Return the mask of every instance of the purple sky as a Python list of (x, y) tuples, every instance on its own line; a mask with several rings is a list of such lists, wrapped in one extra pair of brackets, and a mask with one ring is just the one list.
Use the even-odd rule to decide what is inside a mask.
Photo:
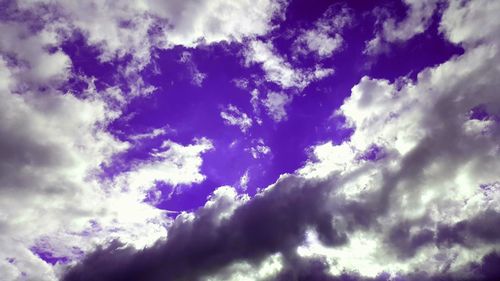
[(78, 2), (44, 1), (0, 1), (0, 119), (0, 280), (77, 281), (124, 280), (497, 280), (500, 274), (493, 265), (500, 262), (500, 140), (499, 62), (500, 2), (495, 0), (314, 1), (288, 0), (117, 1), (108, 3), (94, 0)]

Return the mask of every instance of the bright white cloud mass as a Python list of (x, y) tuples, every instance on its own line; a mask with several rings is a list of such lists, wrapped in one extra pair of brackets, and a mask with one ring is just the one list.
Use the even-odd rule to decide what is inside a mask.
[(500, 280), (500, 92), (500, 0), (396, 1), (392, 4), (289, 0), (194, 1), (18, 1), (0, 2), (0, 274), (1, 281), (71, 281), (240, 280)]

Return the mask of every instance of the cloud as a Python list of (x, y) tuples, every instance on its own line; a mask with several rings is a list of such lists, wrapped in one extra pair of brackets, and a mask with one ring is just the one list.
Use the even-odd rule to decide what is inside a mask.
[(109, 163), (112, 157), (127, 150), (131, 144), (118, 140), (103, 128), (118, 115), (99, 98), (105, 93), (95, 92), (87, 98), (80, 98), (51, 89), (40, 92), (28, 90), (20, 94), (10, 91), (19, 88), (19, 83), (2, 57), (0, 76), (0, 96), (2, 100), (0, 107), (0, 132), (3, 137), (0, 141), (0, 215), (0, 267), (3, 280), (57, 280), (55, 269), (38, 256), (46, 255), (71, 261), (81, 258), (83, 252), (92, 251), (96, 245), (106, 244), (109, 239), (117, 239), (139, 249), (165, 237), (169, 219), (164, 211), (156, 208), (145, 201), (148, 191), (154, 188), (155, 182), (162, 181), (173, 185), (188, 184), (202, 181), (204, 177), (199, 170), (202, 162), (201, 154), (212, 148), (210, 141), (203, 139), (196, 140), (194, 144), (185, 146), (166, 140), (149, 160), (137, 164), (131, 171), (119, 174), (115, 179), (102, 180), (99, 176), (101, 166)]
[(180, 59), (180, 62), (184, 63), (190, 72), (190, 74), (192, 77), (191, 83), (196, 86), (201, 87), (203, 83), (207, 76), (207, 74), (200, 72), (196, 64), (193, 62), (191, 54), (188, 52), (183, 52)]
[(343, 39), (341, 35), (341, 32), (344, 27), (350, 24), (352, 20), (347, 9), (338, 9), (337, 6), (333, 6), (327, 10), (320, 19), (316, 21), (313, 28), (302, 30), (299, 36), (295, 40), (293, 44), (294, 46), (294, 52), (304, 55), (312, 52), (321, 58), (325, 58), (330, 56), (341, 47), (343, 43)]
[[(127, 186), (120, 185), (125, 176), (121, 174), (116, 181), (105, 181), (100, 178), (101, 168), (109, 163), (113, 157), (127, 150), (132, 144), (116, 138), (105, 128), (120, 115), (120, 109), (107, 99), (116, 98), (123, 105), (125, 93), (113, 86), (97, 90), (92, 79), (71, 72), (72, 62), (59, 46), (80, 24), (90, 29), (86, 31), (91, 44), (97, 44), (102, 47), (103, 60), (139, 50), (130, 34), (141, 36), (138, 30), (126, 35), (113, 28), (117, 14), (91, 10), (102, 6), (65, 3), (16, 3), (11, 1), (4, 6), (8, 15), (2, 18), (0, 29), (3, 35), (0, 47), (0, 116), (3, 120), (0, 125), (0, 198), (0, 270), (3, 280), (57, 280), (57, 266), (51, 266), (40, 257), (48, 256), (72, 261), (81, 258), (83, 252), (92, 251), (96, 245), (106, 244), (109, 239), (117, 239), (139, 248), (165, 237), (166, 227), (170, 220), (164, 211), (156, 208), (145, 201), (148, 189), (134, 181), (146, 174), (150, 177), (157, 169), (165, 168), (170, 176), (166, 181), (160, 176), (150, 180), (163, 180), (174, 185), (201, 181), (205, 178), (199, 171), (201, 161), (200, 154), (212, 147), (209, 141), (202, 139), (193, 145), (183, 146), (167, 141), (148, 164), (142, 163), (127, 174)], [(76, 93), (60, 91), (70, 77), (86, 83), (86, 87)], [(101, 41), (92, 37), (92, 28), (109, 31)], [(155, 130), (151, 135), (139, 135), (134, 141), (164, 133)], [(67, 5), (58, 9), (49, 9), (54, 5)], [(71, 14), (77, 10), (84, 19)], [(133, 54), (140, 56), (141, 51)]]
[[(500, 113), (499, 82), (497, 78), (500, 74), (497, 30), (490, 26), (483, 31), (454, 34), (455, 25), (445, 25), (446, 19), (468, 14), (482, 14), (494, 20), (497, 13), (482, 11), (482, 7), (471, 1), (445, 9), (442, 25), (443, 33), (467, 47), (465, 53), (437, 66), (423, 70), (414, 82), (403, 78), (393, 83), (386, 80), (364, 77), (352, 88), (351, 95), (335, 113), (346, 117), (347, 125), (355, 130), (350, 139), (340, 144), (327, 143), (311, 148), (313, 156), (293, 175), (283, 175), (278, 181), (249, 200), (240, 199), (227, 187), (216, 193), (209, 204), (196, 212), (179, 216), (169, 230), (168, 238), (147, 249), (139, 251), (116, 244), (100, 249), (69, 270), (63, 280), (202, 280), (211, 276), (238, 276), (238, 265), (253, 265), (258, 272), (266, 262), (275, 258), (279, 264), (269, 278), (277, 280), (385, 280), (401, 278), (405, 280), (494, 280), (500, 275), (495, 266), (499, 259), (498, 229), (487, 225), (496, 225), (499, 218), (500, 191), (498, 185), (500, 129), (498, 119)], [(381, 157), (366, 157), (374, 151), (381, 153)], [(484, 113), (480, 118), (474, 113), (479, 107)], [(463, 16), (463, 21), (474, 21), (473, 17)], [(470, 130), (473, 125), (481, 130)]]
[[(170, 280), (188, 279), (195, 280), (224, 266), (228, 266), (234, 261), (246, 260), (250, 262), (259, 260), (277, 252), (287, 252), (300, 243), (307, 225), (318, 228), (332, 216), (323, 201), (327, 200), (328, 188), (318, 189), (305, 185), (301, 179), (294, 177), (285, 177), (273, 187), (266, 190), (266, 192), (235, 208), (227, 219), (218, 219), (219, 215), (239, 202), (233, 197), (219, 199), (199, 210), (194, 218), (178, 218), (169, 231), (169, 237), (166, 242), (141, 252), (135, 252), (127, 248), (121, 250), (118, 245), (97, 251), (71, 270), (63, 280), (67, 281), (80, 280), (153, 280), (159, 279)], [(330, 239), (332, 244), (345, 242), (345, 238), (340, 234), (337, 239)], [(326, 227), (323, 231), (333, 231)]]
[(240, 41), (244, 38), (249, 36), (264, 35), (272, 28), (271, 19), (280, 14), (285, 5), (284, 1), (275, 1), (265, 0), (253, 1), (247, 0), (235, 2), (226, 0), (206, 1), (174, 1), (168, 2), (153, 0), (148, 3), (151, 10), (155, 10), (162, 18), (166, 18), (173, 27), (171, 31), (167, 31), (167, 40), (173, 44), (194, 47), (200, 42), (210, 43), (224, 41)]
[(47, 49), (56, 45), (58, 41), (58, 37), (57, 33), (49, 28), (33, 33), (27, 26), (0, 22), (0, 29), (3, 39), (0, 43), (0, 52), (4, 55), (3, 59), (5, 64), (9, 64), (11, 71), (10, 75), (18, 77), (14, 78), (23, 82), (23, 84), (37, 83), (41, 84), (60, 82), (68, 77), (71, 64), (69, 57), (59, 50), (52, 52), (48, 52)]
[(271, 20), (280, 14), (285, 5), (282, 1), (261, 0), (256, 2), (247, 0), (235, 2), (226, 0), (206, 1), (191, 0), (187, 1), (164, 1), (150, 0), (137, 2), (121, 1), (108, 2), (96, 1), (75, 2), (39, 0), (35, 1), (20, 1), (9, 6), (11, 14), (29, 12), (37, 18), (47, 19), (46, 12), (53, 12), (45, 24), (64, 30), (71, 34), (75, 29), (80, 31), (84, 34), (91, 45), (98, 46), (102, 52), (101, 59), (107, 61), (116, 57), (133, 56), (137, 65), (141, 67), (150, 62), (151, 48), (168, 48), (174, 45), (181, 45), (189, 47), (194, 47), (201, 43), (209, 44), (224, 41), (235, 41), (240, 42), (243, 38), (266, 34), (272, 27)]
[(285, 107), (293, 100), (284, 93), (274, 92), (269, 92), (266, 98), (262, 102), (264, 106), (267, 110), (268, 114), (274, 121), (278, 122), (286, 120), (287, 115)]
[(240, 111), (236, 106), (229, 104), (231, 105), (228, 105), (226, 110), (222, 111), (220, 114), (221, 118), (223, 119), (225, 124), (239, 127), (242, 132), (245, 133), (247, 132), (249, 128), (251, 128), (253, 122), (251, 118), (245, 113)]
[(366, 53), (374, 55), (386, 50), (389, 43), (399, 42), (403, 42), (414, 37), (415, 36), (424, 32), (431, 25), (432, 18), (438, 7), (438, 0), (432, 0), (416, 1), (414, 0), (404, 0), (408, 10), (407, 15), (404, 19), (398, 22), (392, 17), (385, 18), (385, 14), (379, 10), (377, 15), (381, 24), (381, 30), (377, 32), (374, 38), (367, 42), (365, 50)]
[(266, 145), (263, 139), (261, 137), (260, 139), (256, 139), (252, 141), (253, 146), (250, 148), (250, 152), (251, 154), (254, 159), (257, 159), (264, 156), (265, 155), (267, 155), (272, 152), (271, 151), (270, 147)]
[[(385, 80), (365, 77), (352, 89), (351, 96), (345, 101), (338, 112), (346, 117), (349, 126), (355, 129), (349, 141), (340, 145), (327, 144), (315, 147), (316, 161), (311, 161), (301, 171), (305, 176), (320, 177), (328, 176), (328, 168), (339, 171), (347, 177), (360, 168), (357, 177), (347, 179), (342, 192), (348, 198), (363, 198), (370, 193), (380, 201), (367, 206), (382, 215), (378, 220), (386, 234), (373, 236), (373, 232), (366, 232), (367, 237), (390, 250), (385, 254), (379, 249), (366, 253), (361, 259), (382, 270), (384, 266), (379, 260), (392, 270), (408, 272), (416, 267), (427, 268), (429, 272), (456, 271), (491, 251), (497, 249), (498, 242), (484, 238), (494, 236), (495, 230), (484, 231), (479, 225), (487, 221), (491, 223), (498, 219), (498, 204), (492, 203), (499, 196), (498, 189), (490, 188), (483, 190), (480, 186), (494, 186), (499, 179), (494, 171), (500, 168), (495, 160), (498, 156), (498, 123), (497, 119), (500, 101), (495, 93), (498, 83), (494, 77), (499, 70), (492, 65), (499, 61), (498, 52), (490, 44), (498, 44), (498, 40), (489, 34), (483, 39), (486, 44), (470, 47), (464, 55), (452, 59), (442, 65), (421, 71), (415, 83), (404, 79), (393, 84)], [(337, 268), (343, 257), (356, 249), (347, 247), (344, 251), (327, 252)], [(385, 155), (381, 158), (369, 160), (361, 156), (370, 151), (375, 146)], [(485, 116), (477, 120), (472, 113), (476, 107), (487, 107)], [(464, 237), (475, 241), (474, 246), (457, 245)], [(448, 240), (457, 242), (448, 248), (438, 246)], [(473, 15), (479, 8), (470, 4), (465, 6)], [(470, 130), (472, 122), (480, 130)], [(459, 234), (461, 230), (455, 225), (462, 225), (464, 234)], [(439, 229), (438, 224), (450, 225)], [(444, 13), (453, 13), (451, 8)], [(453, 30), (444, 31), (449, 35)], [(390, 258), (391, 254), (399, 258)]]
[(299, 37), (296, 42), (299, 44), (303, 44), (305, 45), (304, 49), (299, 49), (298, 53), (299, 52), (303, 53), (312, 52), (316, 52), (320, 57), (324, 57), (332, 55), (334, 51), (340, 47), (342, 43), (342, 37), (338, 34), (333, 37), (329, 37), (329, 36), (316, 30), (312, 30), (306, 32)]
[[(60, 232), (80, 232), (87, 228), (90, 219), (103, 215), (107, 209), (99, 186), (92, 177), (92, 173), (113, 154), (122, 151), (127, 147), (127, 143), (122, 143), (101, 129), (113, 116), (113, 112), (108, 110), (100, 99), (79, 99), (70, 94), (64, 95), (51, 88), (42, 93), (28, 89), (21, 94), (11, 91), (22, 86), (13, 73), (17, 68), (9, 66), (2, 56), (0, 62), (2, 66), (0, 95), (2, 100), (0, 107), (0, 116), (3, 120), (0, 125), (1, 138), (0, 145), (0, 208), (2, 215), (0, 219), (1, 246), (0, 257), (1, 267), (12, 276), (13, 281), (24, 273), (28, 276), (39, 276), (40, 280), (55, 280), (54, 273), (51, 268), (29, 250), (43, 236)], [(77, 247), (78, 233), (73, 240), (59, 241), (68, 247), (58, 254), (73, 256), (71, 252), (65, 252), (73, 246)], [(13, 257), (15, 262), (6, 262)], [(81, 247), (89, 247), (90, 243)]]
[(281, 56), (278, 53), (273, 46), (271, 42), (264, 42), (257, 40), (255, 40), (250, 42), (247, 50), (245, 54), (245, 61), (247, 65), (255, 64), (260, 64), (265, 72), (265, 79), (276, 84), (285, 89), (292, 88), (302, 89), (314, 81), (319, 80), (329, 75), (333, 74), (333, 69), (329, 68), (324, 68), (318, 65), (312, 69), (299, 69), (295, 68)]
[(138, 141), (145, 139), (153, 139), (157, 137), (165, 135), (168, 132), (173, 130), (174, 129), (170, 129), (169, 126), (164, 126), (166, 127), (152, 129), (150, 132), (143, 133), (130, 136), (128, 137), (133, 140)]
[(135, 192), (142, 193), (146, 192), (154, 188), (157, 183), (165, 183), (172, 186), (185, 185), (202, 182), (205, 177), (200, 171), (203, 160), (200, 155), (214, 148), (212, 142), (207, 139), (203, 138), (194, 140), (194, 144), (184, 146), (169, 140), (164, 140), (159, 149), (155, 149), (151, 154), (151, 159), (136, 163), (130, 171), (121, 173), (118, 177), (113, 180), (115, 185)]
[(492, 43), (498, 43), (500, 25), (499, 21), (491, 20), (496, 12), (500, 9), (500, 3), (493, 1), (487, 1), (483, 0), (472, 3), (467, 3), (467, 5), (462, 5), (462, 1), (454, 0), (449, 2), (449, 7), (444, 11), (440, 25), (440, 30), (445, 33), (450, 41), (456, 43), (468, 45), (472, 45), (476, 43), (480, 43), (486, 41)]

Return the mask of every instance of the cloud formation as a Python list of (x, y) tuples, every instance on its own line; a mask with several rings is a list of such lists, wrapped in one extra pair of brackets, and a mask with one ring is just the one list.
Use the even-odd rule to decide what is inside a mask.
[[(77, 30), (100, 52), (101, 62), (133, 56), (129, 66), (122, 74), (129, 78), (151, 60), (151, 49), (180, 45), (191, 47), (222, 41), (250, 42), (243, 54), (248, 64), (261, 66), (266, 80), (278, 90), (265, 92), (262, 101), (256, 91), (250, 104), (255, 108), (263, 106), (276, 124), (287, 120), (287, 108), (293, 97), (284, 90), (303, 89), (311, 83), (331, 74), (334, 70), (316, 65), (309, 69), (296, 69), (286, 56), (279, 53), (270, 39), (254, 38), (273, 29), (272, 18), (279, 15), (286, 3), (269, 1), (214, 1), (80, 2), (70, 3), (54, 1), (13, 2), (5, 7), (12, 16), (2, 16), (1, 30), (7, 40), (0, 42), (0, 212), (0, 271), (6, 280), (68, 281), (117, 280), (269, 280), (388, 280), (401, 277), (407, 280), (494, 280), (498, 277), (500, 218), (499, 161), (500, 69), (498, 3), (486, 0), (448, 2), (438, 26), (447, 39), (464, 47), (465, 53), (419, 73), (415, 81), (402, 77), (393, 82), (364, 76), (351, 90), (351, 94), (333, 114), (343, 116), (354, 134), (340, 144), (328, 142), (311, 147), (311, 158), (293, 174), (284, 176), (251, 199), (228, 186), (217, 188), (202, 208), (191, 213), (183, 212), (175, 220), (146, 200), (159, 181), (174, 186), (203, 182), (202, 154), (214, 148), (212, 141), (201, 137), (184, 144), (166, 139), (128, 169), (102, 180), (102, 167), (134, 145), (109, 133), (107, 126), (121, 114), (121, 108), (109, 103), (109, 96), (127, 96), (119, 86), (96, 88), (89, 77), (77, 77), (88, 82), (81, 93), (64, 92), (60, 86), (72, 76), (72, 62), (58, 45)], [(385, 21), (380, 36), (389, 43), (406, 40), (426, 29), (436, 6), (435, 1), (407, 2), (411, 10), (403, 22)], [(337, 35), (328, 32), (321, 21), (299, 42), (321, 57), (333, 54), (341, 42)], [(251, 116), (230, 105), (218, 117), (246, 132), (252, 124)], [(266, 141), (254, 137), (249, 151), (255, 159), (271, 153)], [(72, 261), (67, 268), (59, 264), (53, 267), (39, 257), (47, 254)], [(166, 135), (165, 129), (129, 138), (137, 142)], [(194, 83), (200, 87), (203, 81), (193, 64)], [(182, 62), (190, 65), (190, 55), (185, 55)], [(14, 18), (23, 15), (22, 24)]]
[[(491, 20), (496, 17), (494, 9), (486, 11), (476, 2), (456, 3), (452, 1), (443, 16), (441, 27), (446, 36), (465, 47), (465, 53), (435, 67), (423, 70), (414, 81), (403, 78), (393, 83), (386, 80), (364, 77), (352, 89), (352, 93), (336, 113), (344, 116), (354, 131), (350, 139), (340, 144), (325, 143), (314, 148), (317, 157), (311, 159), (294, 175), (286, 175), (250, 200), (240, 200), (230, 191), (218, 193), (206, 206), (194, 213), (180, 216), (170, 230), (168, 239), (142, 251), (136, 251), (116, 245), (98, 250), (67, 272), (64, 281), (109, 279), (120, 280), (204, 280), (210, 276), (224, 276), (228, 280), (239, 274), (237, 265), (250, 264), (257, 268), (273, 258), (282, 264), (262, 280), (387, 280), (398, 277), (408, 280), (493, 280), (500, 275), (493, 265), (499, 260), (498, 228), (488, 227), (498, 224), (500, 205), (498, 185), (499, 129), (500, 100), (497, 94), (500, 56), (497, 30), (492, 27), (479, 32), (458, 33), (449, 21), (460, 15), (463, 21), (473, 19), (463, 15), (480, 13)], [(474, 113), (479, 107), (484, 113), (480, 119)]]

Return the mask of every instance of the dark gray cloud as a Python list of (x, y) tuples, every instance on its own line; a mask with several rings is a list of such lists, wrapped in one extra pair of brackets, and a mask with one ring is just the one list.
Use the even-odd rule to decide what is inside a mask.
[(330, 193), (334, 187), (328, 183), (322, 182), (312, 183), (291, 175), (280, 181), (271, 189), (238, 208), (229, 219), (218, 222), (217, 217), (220, 211), (215, 208), (204, 208), (199, 211), (194, 221), (177, 220), (169, 231), (168, 240), (149, 249), (137, 252), (127, 248), (121, 249), (117, 242), (107, 248), (99, 249), (90, 255), (80, 264), (70, 270), (63, 280), (67, 281), (120, 280), (124, 281), (141, 280), (145, 281), (168, 280), (195, 280), (199, 277), (216, 271), (222, 267), (239, 260), (258, 261), (274, 253), (283, 253), (292, 252), (304, 239), (305, 232), (308, 227), (314, 228), (320, 233), (320, 237), (329, 245), (340, 245), (347, 241), (346, 233), (339, 233), (331, 223), (333, 214), (330, 205)]
[(489, 243), (491, 244), (500, 243), (500, 213), (493, 210), (488, 210), (468, 220), (464, 220), (452, 225), (442, 225), (438, 227), (438, 231), (436, 237), (436, 242), (438, 246), (451, 246), (455, 244), (460, 244), (468, 247), (472, 247), (479, 243)]
[[(351, 232), (369, 227), (380, 228), (379, 224), (375, 222), (377, 216), (384, 212), (368, 214), (373, 210), (358, 202), (337, 200), (332, 200), (332, 195), (335, 190), (334, 180), (320, 181), (310, 181), (294, 176), (290, 176), (283, 179), (270, 189), (237, 208), (229, 218), (220, 220), (219, 214), (224, 211), (224, 204), (217, 204), (202, 208), (197, 212), (194, 220), (177, 219), (170, 230), (167, 242), (159, 242), (153, 247), (139, 251), (115, 241), (110, 246), (98, 249), (68, 271), (62, 281), (96, 281), (105, 280), (128, 281), (157, 281), (198, 280), (215, 273), (233, 263), (245, 261), (255, 265), (267, 257), (275, 253), (280, 253), (284, 256), (283, 269), (274, 280), (389, 280), (383, 276), (373, 279), (362, 278), (353, 273), (335, 277), (328, 273), (327, 266), (323, 261), (299, 257), (295, 250), (304, 241), (306, 229), (315, 229), (321, 242), (331, 247), (345, 245)], [(464, 244), (466, 240), (478, 239), (485, 243), (495, 243), (499, 241), (500, 228), (496, 227), (500, 219), (500, 213), (487, 211), (468, 221), (461, 222), (451, 226), (441, 226), (437, 232), (426, 227), (414, 232), (410, 231), (411, 227), (419, 226), (425, 219), (412, 222), (406, 221), (392, 227), (386, 237), (389, 245), (403, 259), (412, 257), (423, 246), (433, 243), (440, 247), (454, 243)], [(404, 277), (400, 280), (463, 280), (453, 275), (443, 274), (434, 276), (418, 272)], [(475, 271), (476, 280), (493, 280), (487, 275), (481, 279), (483, 267), (488, 268), (490, 259), (499, 259), (495, 253), (482, 264), (471, 265), (467, 273)], [(339, 221), (334, 210), (341, 212), (343, 220)], [(369, 223), (366, 218), (373, 220)]]

